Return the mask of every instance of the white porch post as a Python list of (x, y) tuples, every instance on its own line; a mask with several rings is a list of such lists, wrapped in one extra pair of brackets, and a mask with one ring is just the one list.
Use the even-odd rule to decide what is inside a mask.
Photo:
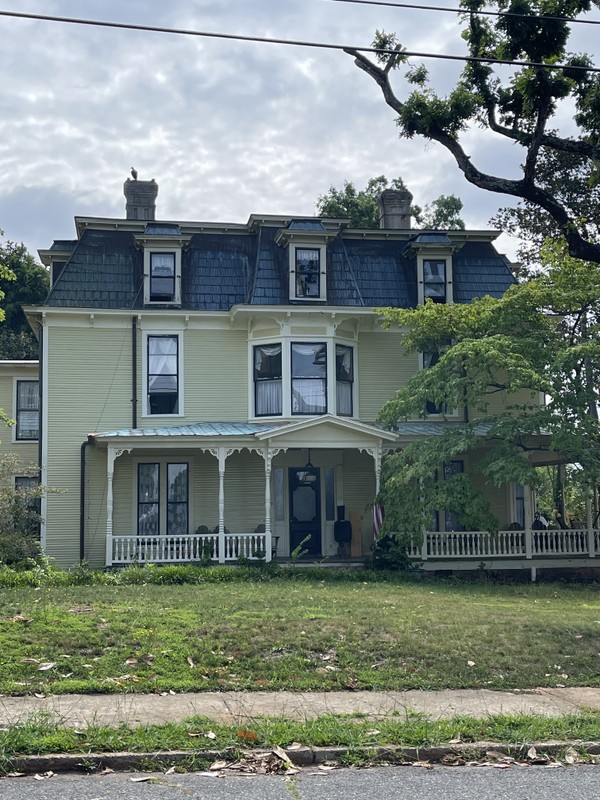
[(270, 562), (272, 558), (272, 541), (271, 518), (271, 483), (272, 459), (274, 454), (268, 447), (263, 454), (265, 465), (265, 555), (265, 561)]
[(113, 544), (112, 540), (113, 534), (113, 510), (114, 506), (113, 491), (114, 465), (117, 455), (117, 450), (113, 447), (108, 447), (107, 458), (107, 517), (106, 540), (106, 566), (112, 566), (113, 560)]
[(587, 535), (588, 553), (589, 557), (595, 557), (595, 548), (593, 524), (592, 490), (588, 488), (586, 492), (586, 519)]
[(115, 461), (125, 452), (130, 453), (132, 449), (119, 449), (109, 446), (107, 450), (107, 516), (106, 539), (106, 566), (112, 566), (113, 562), (113, 530), (114, 500), (113, 485)]
[(225, 448), (218, 448), (218, 455), (219, 486), (218, 509), (218, 517), (219, 557), (219, 563), (225, 563), (225, 534), (224, 511), (225, 502), (224, 485), (225, 464), (228, 453)]
[(371, 451), (374, 460), (375, 480), (375, 498), (379, 494), (380, 488), (381, 475), (382, 453), (382, 447), (383, 446), (379, 445)]
[(533, 519), (532, 506), (532, 495), (530, 486), (524, 486), (524, 522), (525, 532), (524, 530), (525, 541), (526, 559), (532, 559), (532, 532), (531, 528)]

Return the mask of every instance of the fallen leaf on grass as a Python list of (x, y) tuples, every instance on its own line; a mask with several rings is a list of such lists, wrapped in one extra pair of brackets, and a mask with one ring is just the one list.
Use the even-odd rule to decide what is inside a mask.
[(287, 764), (293, 766), (293, 765), (290, 759), (285, 752), (280, 746), (276, 745), (272, 748), (272, 752), (276, 755), (283, 761)]
[(467, 663), (468, 666), (471, 667), (475, 666), (475, 662), (471, 660), (468, 660)]
[(217, 771), (223, 769), (227, 767), (227, 762), (223, 760), (218, 760), (212, 763), (210, 767), (210, 771)]
[(287, 749), (290, 750), (297, 750), (302, 749), (306, 746), (298, 742), (294, 742), (289, 745)]
[(191, 657), (189, 655), (187, 658), (187, 663), (189, 664), (190, 668), (194, 668), (195, 667), (195, 663)]
[(173, 766), (166, 770), (164, 774), (167, 775), (175, 773), (176, 769), (175, 766)]
[(258, 735), (255, 731), (248, 729), (238, 729), (236, 732), (236, 737), (241, 740), (249, 742), (254, 742), (258, 740)]
[(127, 658), (124, 663), (128, 665), (136, 665), (140, 662), (137, 661), (139, 660), (135, 658)]
[(31, 658), (21, 658), (19, 663), (28, 664), (37, 664), (39, 663), (39, 659)]
[(68, 609), (68, 612), (73, 613), (89, 613), (93, 611), (93, 607), (88, 604), (81, 604)]
[(43, 663), (38, 666), (38, 671), (47, 671), (51, 669), (56, 666), (56, 662), (45, 662), (47, 663)]

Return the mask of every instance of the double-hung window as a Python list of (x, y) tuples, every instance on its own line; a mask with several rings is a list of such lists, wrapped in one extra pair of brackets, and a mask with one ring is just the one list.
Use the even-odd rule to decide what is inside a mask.
[(320, 248), (307, 248), (295, 247), (295, 285), (296, 289), (295, 294), (297, 298), (321, 298), (321, 252)]
[(327, 413), (327, 343), (291, 343), (291, 410), (293, 415), (311, 415)]
[(428, 298), (437, 303), (447, 303), (446, 274), (446, 261), (438, 259), (427, 259), (423, 261), (423, 291), (425, 300)]
[(137, 511), (138, 529), (138, 536), (157, 536), (166, 531), (166, 535), (179, 536), (186, 535), (189, 531), (189, 468), (187, 463), (154, 463), (138, 463)]
[(354, 377), (353, 348), (346, 345), (336, 344), (336, 398), (337, 414), (343, 416), (352, 416), (353, 412), (353, 389)]
[(153, 415), (161, 415), (178, 414), (180, 405), (179, 398), (179, 337), (175, 335), (149, 335), (147, 341), (147, 413)]
[(271, 345), (263, 345), (254, 347), (254, 375), (255, 409), (256, 416), (282, 415), (282, 344), (273, 344)]
[(18, 380), (16, 386), (16, 427), (15, 438), (19, 441), (29, 441), (38, 439), (39, 431), (39, 382), (36, 380)]
[(174, 302), (176, 298), (176, 256), (175, 252), (150, 252), (150, 296), (149, 298), (151, 302)]

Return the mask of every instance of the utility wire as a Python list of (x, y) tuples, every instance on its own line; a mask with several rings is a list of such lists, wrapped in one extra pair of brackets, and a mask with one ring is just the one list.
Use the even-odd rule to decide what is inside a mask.
[[(530, 19), (531, 15), (514, 12), (498, 12), (481, 9), (473, 10), (465, 8), (423, 5), (414, 3), (393, 2), (386, 0), (324, 0), (329, 2), (348, 3), (360, 5), (410, 9), (463, 14), (469, 14), (471, 13), (483, 16), (515, 18), (518, 19)], [(600, 25), (600, 20), (590, 19), (592, 20), (542, 14), (537, 16), (541, 19), (551, 21), (555, 21), (581, 24)]]
[(292, 40), (224, 33), (117, 22), (9, 11), (0, 11), (0, 17), (5, 17), (116, 29), (170, 34), (246, 42), (276, 44), (299, 47), (335, 50), (347, 52), (353, 50), (378, 54), (398, 55), (400, 52), (403, 56), (410, 57), (514, 66), (540, 68), (550, 70), (567, 70), (591, 73), (600, 73), (600, 68), (563, 64), (546, 64), (538, 62), (498, 59), (499, 58), (465, 56), (390, 49), (319, 42), (304, 40)]

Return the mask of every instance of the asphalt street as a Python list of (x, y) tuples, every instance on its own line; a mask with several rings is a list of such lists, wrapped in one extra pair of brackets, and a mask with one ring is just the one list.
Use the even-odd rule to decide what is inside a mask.
[(558, 800), (597, 800), (600, 796), (600, 766), (580, 765), (556, 768), (511, 766), (505, 769), (486, 767), (436, 767), (429, 769), (410, 767), (381, 767), (363, 770), (355, 769), (338, 769), (326, 772), (316, 769), (306, 769), (292, 778), (272, 775), (256, 775), (245, 777), (235, 774), (218, 777), (195, 773), (176, 775), (152, 774), (148, 782), (140, 781), (146, 774), (116, 773), (105, 775), (82, 775), (68, 774), (37, 780), (33, 776), (0, 779), (0, 797), (5, 800), (90, 800), (175, 800), (180, 797), (195, 800), (223, 800), (231, 798), (238, 800), (414, 800), (421, 797), (430, 800)]

